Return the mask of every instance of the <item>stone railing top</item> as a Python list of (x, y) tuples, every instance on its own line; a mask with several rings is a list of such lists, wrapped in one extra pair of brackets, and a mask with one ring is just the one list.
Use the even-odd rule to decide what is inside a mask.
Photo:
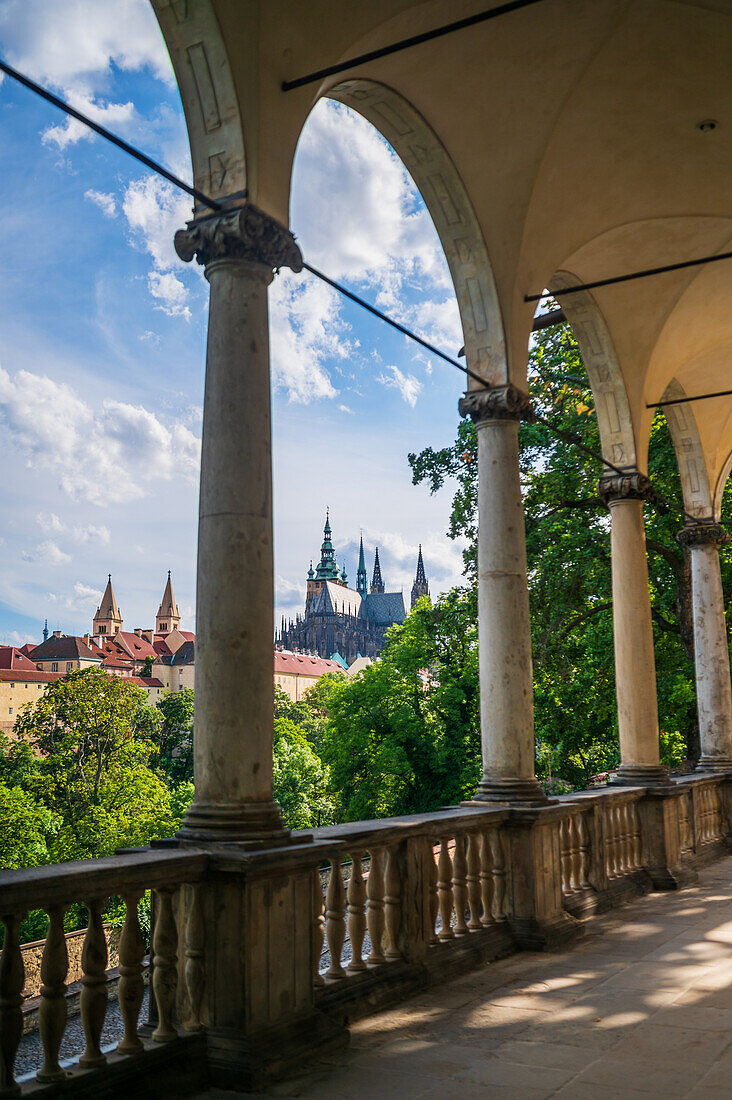
[(159, 850), (140, 848), (136, 853), (0, 872), (0, 916), (56, 905), (62, 905), (128, 892), (175, 885), (200, 879), (207, 868), (208, 855), (200, 850), (172, 849)]
[(439, 838), (449, 833), (467, 831), (481, 825), (498, 825), (504, 822), (513, 811), (505, 807), (492, 807), (486, 803), (485, 807), (452, 807), (429, 813), (348, 823), (323, 827), (294, 835), (312, 835), (316, 842), (354, 843), (356, 839), (367, 843), (390, 843), (412, 837), (422, 836)]

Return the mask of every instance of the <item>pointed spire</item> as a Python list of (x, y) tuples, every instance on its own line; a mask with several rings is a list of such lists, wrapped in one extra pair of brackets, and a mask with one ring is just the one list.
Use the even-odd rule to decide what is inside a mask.
[(326, 511), (326, 520), (324, 528), (324, 539), (321, 548), (321, 558), (315, 574), (315, 579), (321, 581), (329, 580), (337, 581), (339, 577), (339, 573), (334, 549), (331, 538), (332, 534), (329, 519), (329, 510)]
[(361, 532), (357, 576), (357, 583), (356, 588), (363, 599), (367, 595), (367, 575), (365, 561), (363, 541), (363, 537)]
[(171, 572), (168, 571), (167, 581), (161, 603), (156, 616), (156, 633), (163, 634), (167, 634), (178, 628), (180, 624), (180, 616), (172, 589)]
[(47, 618), (44, 622), (43, 637), (44, 642), (47, 641), (49, 633), (48, 627), (48, 623)]
[(412, 587), (411, 596), (411, 607), (413, 607), (419, 598), (425, 596), (429, 596), (429, 592), (428, 583), (424, 567), (421, 544), (420, 543), (419, 548), (417, 566), (415, 581)]
[(381, 573), (378, 547), (376, 547), (373, 573), (370, 593), (383, 593), (385, 589)]
[(99, 607), (93, 621), (93, 635), (104, 634), (108, 636), (113, 636), (122, 629), (123, 621), (114, 593), (110, 573), (108, 577), (108, 581)]

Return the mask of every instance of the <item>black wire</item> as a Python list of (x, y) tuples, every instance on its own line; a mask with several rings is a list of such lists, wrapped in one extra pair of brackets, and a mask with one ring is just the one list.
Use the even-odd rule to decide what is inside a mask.
[(612, 277), (585, 283), (559, 290), (549, 291), (535, 295), (524, 295), (525, 303), (538, 302), (546, 298), (555, 298), (559, 301), (563, 296), (583, 291), (643, 278), (655, 275), (701, 265), (726, 259), (732, 258), (732, 251), (729, 251), (695, 259), (658, 267), (641, 270), (620, 276)]
[(490, 9), (440, 27), (402, 40), (308, 74), (290, 81), (283, 81), (281, 87), (283, 91), (288, 91), (308, 84), (347, 70), (361, 64), (381, 58), (414, 46), (532, 5), (543, 0), (511, 0), (495, 8)]
[[(213, 210), (223, 210), (223, 205), (186, 183), (140, 151), (45, 89), (0, 59), (0, 70), (70, 116), (78, 120), (150, 169)], [(303, 268), (372, 314), (480, 384), (481, 388), (488, 389), (483, 378), (369, 303), (303, 260)], [(558, 428), (536, 413), (532, 413), (532, 419), (545, 427), (559, 438), (582, 451), (619, 475), (625, 475), (629, 472), (615, 465), (571, 435)], [(584, 287), (574, 287), (560, 293), (570, 293), (590, 287), (706, 262), (698, 260), (588, 285)], [(539, 0), (525, 0), (523, 4), (519, 3), (492, 10), (495, 14)], [(669, 502), (656, 493), (658, 501), (669, 508)], [(691, 516), (682, 509), (682, 514), (695, 523), (697, 518)], [(732, 256), (732, 252), (712, 258), (720, 259)], [(436, 33), (448, 33), (449, 29), (458, 29), (455, 25)], [(468, 25), (468, 21), (461, 21), (463, 25)], [(557, 296), (547, 294), (538, 297)]]
[(679, 404), (709, 399), (724, 396), (732, 395), (732, 389), (725, 391), (720, 391), (698, 395), (688, 396), (666, 400), (645, 405), (647, 409), (658, 408), (662, 408)]
[(150, 169), (213, 210), (222, 210), (222, 205), (206, 196), (196, 188), (186, 183), (148, 156), (91, 119), (4, 62), (0, 59), (0, 70), (71, 117), (79, 121)]

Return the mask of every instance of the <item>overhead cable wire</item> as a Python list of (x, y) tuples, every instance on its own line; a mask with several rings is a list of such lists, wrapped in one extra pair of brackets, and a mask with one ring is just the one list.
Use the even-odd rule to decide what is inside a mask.
[(664, 400), (646, 405), (646, 409), (661, 408), (686, 403), (710, 399), (719, 397), (732, 395), (732, 390), (719, 391), (697, 395), (687, 396)]
[[(223, 205), (170, 172), (157, 162), (42, 87), (0, 59), (0, 70), (68, 115), (74, 118), (172, 184), (215, 211), (224, 209)], [(368, 302), (303, 260), (303, 268), (370, 313), (478, 383), (483, 390), (489, 388), (482, 377)], [(559, 438), (580, 450), (617, 474), (625, 476), (629, 471), (615, 465), (571, 434), (564, 431), (533, 411), (530, 419), (541, 424)], [(700, 260), (605, 281), (598, 284), (588, 284), (553, 294), (545, 294), (526, 301), (547, 297), (555, 297), (560, 293), (572, 293), (591, 286), (605, 284), (705, 262)], [(670, 503), (656, 493), (656, 499), (668, 508)], [(682, 509), (682, 513), (695, 523), (696, 519)], [(712, 258), (720, 259), (732, 256), (732, 252)], [(539, 2), (539, 0), (526, 0), (526, 2)], [(501, 9), (492, 9), (497, 13), (501, 13)]]
[(706, 264), (732, 258), (732, 251), (728, 251), (677, 263), (635, 271), (623, 275), (610, 277), (552, 291), (545, 291), (540, 294), (524, 295), (524, 302), (528, 303), (541, 301), (547, 298), (556, 298), (559, 302), (564, 296), (602, 287), (608, 286)]
[(404, 50), (521, 9), (544, 1), (542, 0), (511, 0), (498, 6), (416, 35), (404, 39), (310, 73), (296, 79), (282, 81), (281, 85), (282, 91), (289, 91), (323, 79), (363, 64)]

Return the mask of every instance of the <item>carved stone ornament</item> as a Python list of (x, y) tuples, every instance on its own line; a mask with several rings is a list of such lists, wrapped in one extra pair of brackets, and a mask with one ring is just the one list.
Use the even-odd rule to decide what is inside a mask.
[(631, 500), (652, 501), (656, 500), (656, 494), (650, 479), (646, 476), (636, 471), (631, 471), (626, 474), (616, 474), (606, 475), (600, 478), (598, 488), (598, 494), (607, 505), (620, 500)]
[(177, 231), (174, 240), (176, 252), (183, 261), (188, 262), (195, 258), (204, 266), (216, 260), (235, 259), (262, 264), (274, 270), (287, 266), (296, 272), (301, 271), (303, 264), (301, 252), (290, 231), (270, 216), (248, 202), (243, 206), (207, 217), (194, 219), (183, 229)]
[(719, 549), (730, 542), (730, 535), (721, 524), (710, 522), (698, 522), (686, 526), (677, 533), (676, 539), (682, 546), (691, 548), (697, 546), (712, 545)]
[(459, 414), (464, 417), (469, 416), (474, 423), (490, 420), (532, 420), (532, 411), (529, 396), (511, 384), (502, 386), (488, 387), (482, 389), (470, 390), (459, 400)]

